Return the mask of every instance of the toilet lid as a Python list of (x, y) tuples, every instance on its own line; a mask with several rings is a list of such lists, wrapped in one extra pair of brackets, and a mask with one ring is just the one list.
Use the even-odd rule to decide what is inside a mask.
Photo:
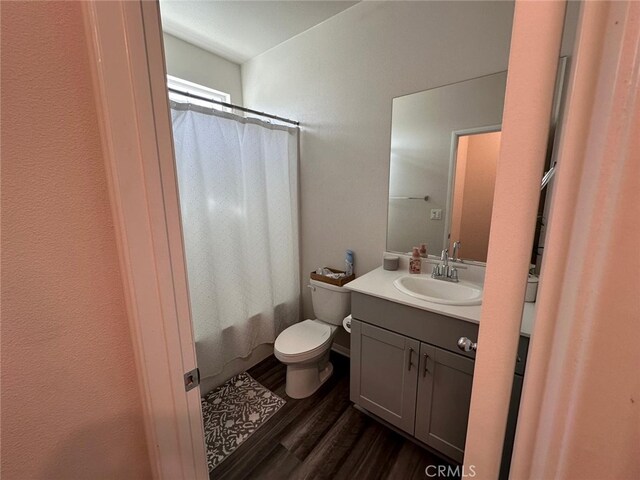
[(331, 329), (328, 325), (308, 319), (293, 325), (284, 330), (276, 339), (274, 347), (280, 353), (286, 355), (294, 355), (309, 352), (322, 346), (331, 338)]

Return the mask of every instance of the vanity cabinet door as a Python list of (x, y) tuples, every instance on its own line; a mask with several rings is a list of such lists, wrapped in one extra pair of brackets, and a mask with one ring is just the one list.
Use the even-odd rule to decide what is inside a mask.
[(351, 373), (350, 392), (351, 400), (382, 419), (412, 435), (414, 434), (414, 428), (418, 367), (419, 341), (353, 319), (352, 323), (351, 344)]
[(441, 349), (425, 343), (420, 344), (420, 358), (416, 413), (415, 437), (458, 462), (462, 462), (463, 458), (470, 404), (474, 365), (473, 360)]

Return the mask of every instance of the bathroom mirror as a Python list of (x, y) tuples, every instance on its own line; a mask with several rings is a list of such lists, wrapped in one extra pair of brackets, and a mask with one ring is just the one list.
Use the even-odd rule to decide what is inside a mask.
[(410, 252), (412, 248), (426, 242), (429, 254), (438, 255), (445, 247), (451, 249), (453, 242), (461, 241), (460, 258), (486, 262), (497, 158), (500, 144), (502, 114), (506, 81), (506, 71), (396, 98), (393, 100), (392, 115), (387, 244), (387, 251)]
[[(505, 71), (395, 98), (393, 98), (392, 110), (387, 240), (387, 251), (407, 253), (415, 246), (426, 243), (429, 254), (439, 256), (445, 247), (453, 258), (453, 242), (461, 242), (456, 256), (464, 261), (486, 262), (495, 183), (496, 167), (500, 147), (502, 115), (507, 75)], [(562, 57), (557, 80), (546, 170), (553, 164), (554, 128), (559, 114), (566, 60)], [(532, 254), (532, 264), (538, 263), (543, 241), (545, 201), (548, 190), (541, 195), (535, 245)]]

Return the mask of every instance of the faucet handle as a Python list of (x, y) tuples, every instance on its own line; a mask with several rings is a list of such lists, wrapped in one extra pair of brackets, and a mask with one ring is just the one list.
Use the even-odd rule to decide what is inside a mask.
[(450, 270), (450, 278), (453, 282), (457, 282), (459, 281), (458, 277), (458, 273), (457, 268), (453, 267)]
[(434, 278), (438, 276), (440, 276), (440, 265), (434, 265), (432, 272), (432, 277)]
[(441, 261), (444, 261), (448, 259), (448, 249), (443, 249), (441, 255)]

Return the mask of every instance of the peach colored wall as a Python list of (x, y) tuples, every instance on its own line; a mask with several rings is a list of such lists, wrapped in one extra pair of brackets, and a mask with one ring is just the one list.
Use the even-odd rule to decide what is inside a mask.
[(489, 238), (496, 173), (496, 167), (500, 146), (501, 132), (490, 133), (473, 135), (469, 136), (467, 145), (464, 178), (464, 200), (461, 209), (459, 238), (452, 237), (452, 242), (459, 239), (462, 244), (461, 257), (486, 262)]
[(2, 452), (1, 475), (3, 479), (150, 478), (150, 470), (141, 415), (141, 403), (119, 269), (91, 81), (80, 2), (3, 2), (2, 7), (2, 290)]

